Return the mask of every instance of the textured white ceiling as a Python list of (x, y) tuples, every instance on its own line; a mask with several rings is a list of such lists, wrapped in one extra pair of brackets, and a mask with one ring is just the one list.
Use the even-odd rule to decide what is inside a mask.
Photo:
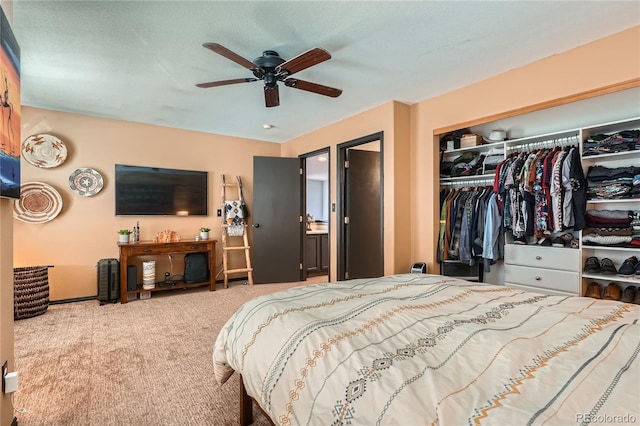
[[(13, 29), (21, 49), (22, 105), (82, 114), (276, 142), (280, 143), (391, 100), (415, 103), (640, 24), (640, 1), (349, 1), (256, 1), (49, 1), (15, 0)], [(262, 81), (203, 89), (195, 87), (196, 83), (253, 76), (249, 70), (202, 47), (203, 42), (218, 42), (250, 61), (269, 48), (287, 60), (315, 46), (329, 50), (333, 58), (294, 75), (301, 79), (342, 89), (344, 94), (334, 99), (280, 85), (280, 107), (265, 108)], [(613, 66), (639, 66), (620, 59)], [(269, 130), (262, 129), (265, 122), (276, 126)]]

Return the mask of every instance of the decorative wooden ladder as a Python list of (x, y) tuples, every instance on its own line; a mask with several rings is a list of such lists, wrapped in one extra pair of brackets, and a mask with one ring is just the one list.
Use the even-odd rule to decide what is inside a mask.
[[(253, 269), (251, 264), (250, 249), (248, 238), (246, 218), (242, 212), (244, 200), (242, 194), (242, 182), (240, 176), (236, 176), (236, 183), (226, 183), (225, 175), (221, 175), (222, 215), (222, 237), (224, 288), (228, 288), (228, 279), (230, 274), (246, 272), (248, 276), (248, 281), (249, 285), (253, 286)], [(246, 268), (229, 269), (228, 262), (228, 252), (238, 250), (244, 250), (246, 264)], [(226, 191), (227, 187), (236, 188), (237, 192), (237, 198), (233, 200), (227, 199)], [(231, 240), (241, 236), (244, 243), (240, 246), (235, 246), (231, 244)], [(241, 214), (234, 215), (234, 211)], [(240, 228), (242, 232), (239, 232)]]

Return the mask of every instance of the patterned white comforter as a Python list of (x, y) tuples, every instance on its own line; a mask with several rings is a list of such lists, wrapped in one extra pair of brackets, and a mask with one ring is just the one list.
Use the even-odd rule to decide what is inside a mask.
[(254, 398), (278, 425), (513, 425), (640, 424), (640, 305), (578, 297), (551, 296), (435, 275), (408, 274), (299, 287), (253, 299), (241, 307), (221, 330), (213, 350), (214, 369), (217, 381), (223, 384), (234, 371), (241, 372), (248, 394)]

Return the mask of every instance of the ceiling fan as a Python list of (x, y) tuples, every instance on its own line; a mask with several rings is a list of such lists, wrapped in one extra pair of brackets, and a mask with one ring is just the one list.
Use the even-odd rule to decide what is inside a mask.
[(279, 92), (277, 82), (282, 81), (286, 86), (334, 98), (340, 96), (342, 90), (290, 77), (293, 74), (330, 59), (331, 55), (325, 50), (320, 48), (313, 48), (287, 61), (281, 58), (278, 53), (272, 50), (267, 50), (252, 62), (242, 57), (223, 46), (217, 43), (203, 43), (204, 47), (252, 71), (254, 77), (226, 80), (196, 84), (197, 87), (205, 88), (264, 80), (264, 87), (265, 103), (266, 107), (274, 107), (279, 105)]

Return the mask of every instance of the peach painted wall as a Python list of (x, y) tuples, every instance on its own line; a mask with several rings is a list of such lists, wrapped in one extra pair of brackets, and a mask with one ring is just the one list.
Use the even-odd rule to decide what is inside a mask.
[(430, 270), (438, 270), (436, 262), (437, 234), (439, 217), (438, 198), (438, 146), (434, 138), (434, 129), (460, 124), (459, 128), (464, 127), (466, 122), (536, 104), (600, 88), (640, 77), (640, 26), (639, 26), (582, 46), (567, 52), (552, 56), (449, 93), (412, 105), (411, 125), (412, 129), (411, 147), (412, 155), (412, 192), (414, 201), (412, 223), (412, 234), (418, 237), (413, 240), (412, 251), (415, 258), (428, 260)]
[[(51, 300), (96, 296), (96, 264), (99, 259), (119, 257), (116, 230), (124, 228), (132, 228), (139, 220), (142, 240), (151, 240), (157, 232), (167, 229), (175, 230), (185, 239), (194, 237), (201, 226), (211, 227), (211, 237), (220, 240), (220, 219), (214, 213), (221, 205), (220, 177), (222, 173), (233, 179), (238, 175), (243, 179), (243, 191), (250, 210), (253, 191), (253, 155), (280, 156), (279, 144), (106, 119), (34, 108), (23, 107), (22, 139), (37, 133), (50, 133), (64, 141), (69, 152), (67, 160), (61, 166), (46, 169), (36, 167), (22, 160), (22, 182), (39, 181), (51, 185), (60, 193), (63, 200), (63, 208), (59, 216), (47, 223), (29, 224), (14, 219), (14, 265), (21, 266), (45, 264), (56, 266), (49, 271)], [(115, 163), (208, 171), (209, 175), (209, 217), (190, 217), (115, 217), (114, 168)], [(92, 197), (82, 197), (69, 189), (68, 178), (75, 169), (89, 167), (101, 173), (105, 182), (103, 190)], [(169, 259), (152, 258), (157, 261), (156, 271), (159, 275), (170, 270)], [(244, 257), (232, 258), (231, 267)], [(218, 265), (221, 265), (221, 250), (217, 250)], [(173, 273), (183, 272), (181, 266), (176, 266)]]
[[(408, 122), (410, 115), (409, 106), (395, 101), (389, 102), (287, 142), (282, 145), (282, 157), (293, 157), (330, 146), (331, 152), (330, 174), (331, 178), (330, 197), (331, 203), (337, 203), (337, 145), (378, 132), (384, 132), (383, 140), (384, 206), (384, 274), (391, 274), (408, 268), (410, 250), (409, 227), (408, 221), (396, 220), (398, 205), (406, 206), (409, 201), (409, 170), (407, 166), (409, 151), (409, 131)], [(330, 224), (330, 278), (335, 279), (337, 272), (337, 229), (336, 213), (331, 211)]]

